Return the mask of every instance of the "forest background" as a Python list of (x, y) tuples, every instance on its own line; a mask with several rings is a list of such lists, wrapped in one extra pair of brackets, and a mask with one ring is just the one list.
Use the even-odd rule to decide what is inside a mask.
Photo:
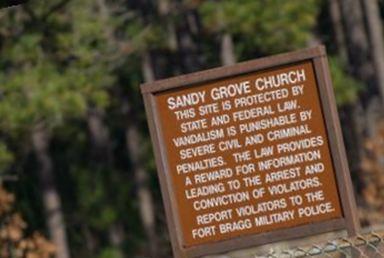
[(384, 224), (384, 108), (384, 45), (383, 36), (384, 2), (377, 0), (124, 0), (30, 0), (27, 4), (0, 10), (0, 254), (2, 258), (20, 257), (37, 258), (88, 258), (171, 257), (171, 250), (143, 105), (139, 90), (140, 83), (234, 63), (321, 44), (326, 45), (348, 157), (362, 225), (369, 226)]

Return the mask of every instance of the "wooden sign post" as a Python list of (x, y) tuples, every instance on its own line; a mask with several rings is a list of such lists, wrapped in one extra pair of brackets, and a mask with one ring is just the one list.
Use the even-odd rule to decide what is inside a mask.
[(353, 192), (324, 47), (313, 48), (242, 63), (233, 66), (214, 69), (145, 84), (141, 87), (145, 103), (171, 239), (175, 257), (196, 257), (211, 254), (331, 231), (347, 229), (350, 235), (354, 235), (358, 229)]

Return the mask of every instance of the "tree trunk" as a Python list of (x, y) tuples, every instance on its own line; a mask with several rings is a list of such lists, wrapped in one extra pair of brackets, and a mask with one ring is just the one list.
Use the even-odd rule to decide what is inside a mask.
[(381, 95), (382, 103), (384, 103), (384, 49), (383, 30), (382, 23), (379, 10), (379, 4), (377, 0), (363, 0), (362, 3), (363, 3), (365, 16), (367, 22), (367, 26), (371, 50), (376, 79), (376, 83), (379, 91)]
[(357, 78), (369, 85), (371, 84), (373, 77), (372, 66), (370, 60), (370, 52), (368, 39), (367, 34), (365, 30), (364, 22), (362, 10), (359, 0), (340, 0), (343, 19), (345, 24), (344, 28), (346, 33), (348, 56), (351, 71)]
[(87, 255), (91, 257), (95, 255), (95, 250), (97, 246), (97, 245), (94, 234), (93, 235), (88, 226), (89, 225), (82, 224), (81, 226), (82, 232), (85, 238), (85, 244), (88, 252)]
[(140, 214), (141, 219), (144, 227), (145, 232), (148, 238), (148, 245), (151, 258), (159, 257), (157, 244), (158, 242), (156, 234), (155, 219), (154, 204), (152, 196), (149, 185), (149, 178), (148, 173), (145, 168), (143, 164), (144, 162), (141, 157), (142, 155), (141, 144), (140, 142), (141, 138), (139, 130), (136, 126), (137, 121), (134, 121), (134, 119), (130, 119), (128, 126), (126, 130), (126, 136), (127, 146), (129, 153), (132, 165), (133, 170), (135, 174), (135, 181), (137, 189), (137, 195), (139, 204)]
[[(372, 65), (370, 59), (370, 53), (369, 44), (366, 31), (365, 30), (363, 15), (361, 8), (360, 1), (358, 0), (340, 0), (341, 13), (343, 17), (345, 34), (347, 41), (347, 45), (349, 65), (349, 69), (355, 77), (362, 81), (367, 87), (368, 90), (374, 81), (374, 74), (372, 70)], [(359, 142), (363, 142), (363, 139), (355, 139)], [(366, 90), (363, 96), (370, 92)], [(355, 118), (356, 122), (361, 118)], [(357, 137), (362, 137), (362, 135), (357, 135)], [(356, 132), (360, 130), (356, 128)], [(362, 149), (362, 146), (358, 147)]]
[(194, 22), (193, 22), (195, 18), (193, 9), (186, 8), (186, 10), (180, 11), (179, 15), (183, 17), (182, 22), (178, 23), (178, 27), (177, 31), (179, 42), (179, 50), (178, 48), (179, 56), (179, 64), (183, 69), (183, 73), (188, 73), (198, 71), (202, 65), (200, 61), (200, 51), (198, 43), (193, 36), (193, 31), (195, 26)]
[(352, 122), (352, 126), (351, 130), (355, 132), (354, 137), (347, 140), (350, 141), (354, 141), (348, 144), (355, 147), (355, 149), (347, 149), (348, 157), (349, 155), (350, 166), (353, 176), (358, 179), (358, 175), (360, 172), (361, 163), (364, 154), (362, 151), (363, 149), (364, 135), (366, 131), (366, 127), (363, 102), (364, 98), (366, 99), (370, 89), (374, 86), (374, 74), (372, 70), (372, 64), (370, 60), (370, 52), (368, 39), (364, 24), (362, 9), (359, 0), (340, 0), (340, 5), (344, 26), (345, 36), (346, 40), (349, 65), (349, 69), (353, 75), (367, 86), (367, 90), (361, 95), (360, 99), (356, 101), (353, 106), (349, 107), (347, 114)]
[(167, 36), (168, 42), (168, 46), (171, 51), (175, 51), (178, 49), (178, 45), (176, 31), (175, 26), (172, 20), (170, 20), (171, 13), (171, 6), (170, 8), (171, 3), (170, 0), (159, 0), (158, 3), (158, 12), (160, 16), (162, 19), (166, 19)]
[(92, 144), (92, 159), (98, 163), (102, 163), (106, 166), (110, 166), (112, 162), (112, 157), (109, 131), (107, 127), (103, 121), (103, 112), (97, 108), (89, 108), (87, 115), (87, 119), (88, 129), (90, 133), (90, 136)]
[(149, 51), (144, 51), (144, 53), (142, 53), (142, 71), (145, 83), (146, 82), (150, 82), (155, 80), (155, 74), (153, 70), (152, 60), (150, 55)]
[[(132, 166), (137, 187), (137, 194), (141, 218), (148, 241), (149, 251), (152, 258), (158, 257), (158, 251), (157, 242), (158, 244), (156, 233), (154, 206), (150, 188), (148, 184), (149, 179), (141, 158), (142, 154), (140, 150), (141, 145), (140, 140), (140, 130), (137, 124), (137, 119), (131, 119), (128, 123), (125, 134), (126, 134), (126, 143)], [(142, 71), (146, 82), (153, 81), (155, 78), (152, 61), (151, 54), (149, 50), (142, 52), (141, 56), (142, 60)], [(105, 0), (98, 0), (102, 16), (106, 19), (111, 15), (107, 9)], [(110, 240), (118, 242), (121, 234), (118, 229), (119, 227), (115, 226), (109, 234)], [(111, 43), (116, 42), (112, 32), (106, 31)], [(146, 10), (148, 6), (146, 2), (140, 2), (141, 7), (141, 11)], [(129, 114), (130, 108), (129, 103), (124, 103), (123, 106), (129, 106), (126, 108), (124, 107), (123, 110), (128, 110)], [(166, 5), (158, 8), (168, 8), (168, 0), (162, 2)], [(100, 131), (100, 135), (103, 136), (102, 129), (99, 129), (95, 131)], [(173, 47), (174, 42), (170, 40), (169, 44)], [(172, 30), (171, 24), (168, 30)], [(143, 17), (145, 21), (145, 15), (143, 12)], [(128, 114), (128, 118), (132, 117)], [(90, 130), (94, 130), (91, 127)]]
[(45, 127), (43, 124), (38, 124), (34, 129), (32, 133), (32, 144), (40, 169), (38, 170), (38, 174), (41, 186), (41, 189), (45, 211), (47, 218), (47, 224), (51, 240), (55, 245), (57, 249), (55, 258), (68, 258), (70, 257), (64, 221), (63, 217), (61, 200), (57, 189), (54, 177), (53, 164), (49, 152), (49, 137)]
[(122, 227), (121, 223), (115, 222), (109, 227), (108, 232), (108, 237), (110, 244), (114, 247), (117, 252), (117, 257), (121, 258), (125, 257), (123, 250), (123, 242), (124, 236), (123, 225)]
[(348, 62), (347, 56), (347, 52), (343, 27), (341, 12), (340, 7), (340, 0), (328, 0), (329, 8), (330, 15), (332, 23), (337, 50), (340, 57), (344, 62)]
[(222, 35), (221, 42), (221, 59), (222, 65), (226, 66), (235, 64), (236, 63), (236, 59), (233, 42), (232, 35), (228, 33), (224, 33), (226, 34)]
[[(91, 107), (88, 111), (87, 116), (87, 121), (92, 143), (92, 164), (93, 164), (107, 168), (113, 166), (113, 158), (111, 146), (110, 135), (108, 127), (104, 124), (104, 116), (103, 111), (95, 107)], [(114, 222), (108, 229), (108, 235), (110, 244), (117, 250), (119, 257), (124, 257), (122, 249), (124, 238), (124, 234), (122, 230), (122, 226), (118, 222)], [(114, 183), (108, 182), (110, 184)]]
[[(149, 184), (149, 176), (144, 165), (144, 161), (142, 157), (143, 153), (141, 146), (142, 146), (142, 138), (140, 134), (140, 129), (138, 126), (138, 119), (135, 111), (131, 104), (130, 100), (126, 100), (124, 104), (127, 111), (127, 116), (128, 118), (126, 132), (126, 144), (130, 159), (137, 189), (137, 193), (140, 215), (146, 235), (148, 239), (148, 249), (151, 258), (159, 257), (158, 248), (158, 241), (156, 233), (155, 212), (153, 199)], [(142, 53), (142, 71), (145, 82), (153, 81), (155, 77), (152, 65), (152, 60), (149, 52), (146, 51)]]

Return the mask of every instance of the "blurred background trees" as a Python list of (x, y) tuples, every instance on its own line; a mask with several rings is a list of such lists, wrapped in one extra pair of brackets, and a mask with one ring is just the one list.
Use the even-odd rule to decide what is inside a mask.
[(26, 222), (23, 219), (20, 214), (14, 211), (14, 205), (15, 199), (13, 194), (11, 194), (2, 187), (0, 189), (0, 217), (1, 221), (0, 238), (0, 255), (4, 258), (48, 258), (53, 256), (56, 252), (56, 247), (38, 232), (34, 232), (32, 235), (28, 236), (25, 233), (27, 226)]
[[(30, 0), (28, 5), (0, 10), (0, 172), (1, 184), (16, 195), (15, 209), (23, 214), (15, 222), (31, 241), (48, 243), (42, 236), (32, 234), (36, 230), (45, 233), (55, 246), (57, 258), (77, 258), (170, 257), (170, 247), (163, 210), (139, 87), (140, 83), (283, 52), (302, 48), (321, 43), (327, 46), (335, 90), (353, 179), (364, 224), (383, 223), (380, 213), (384, 209), (382, 188), (384, 175), (382, 160), (384, 135), (382, 123), (384, 94), (384, 57), (382, 25), (384, 5), (381, 1), (347, 0), (243, 0), (57, 0)], [(1, 231), (8, 226), (1, 224), (0, 241), (4, 241)], [(46, 253), (36, 257), (51, 256), (52, 248)], [(11, 221), (1, 216), (1, 221)], [(17, 181), (5, 179), (16, 177)], [(1, 193), (10, 194), (1, 188)]]

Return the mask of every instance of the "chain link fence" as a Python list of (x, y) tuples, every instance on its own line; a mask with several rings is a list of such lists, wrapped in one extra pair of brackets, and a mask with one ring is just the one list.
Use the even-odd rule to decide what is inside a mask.
[(316, 240), (316, 238), (309, 239), (296, 243), (292, 243), (284, 247), (280, 245), (259, 248), (253, 250), (246, 250), (239, 252), (230, 253), (218, 256), (209, 256), (204, 258), (288, 258), (292, 258), (313, 257), (318, 258), (322, 257), (339, 258), (384, 258), (384, 227), (373, 229), (366, 229), (364, 233), (355, 237), (338, 237), (335, 235), (330, 234), (326, 235), (322, 238), (324, 240)]
[(255, 255), (250, 257), (259, 258), (260, 257), (273, 258), (285, 258), (308, 257), (326, 257), (339, 258), (349, 257), (353, 258), (358, 257), (365, 258), (384, 257), (384, 231), (379, 232), (371, 232), (367, 234), (361, 235), (351, 238), (341, 238), (321, 244), (315, 244), (305, 247), (299, 247), (279, 252), (274, 252), (272, 249), (269, 254), (262, 256)]

